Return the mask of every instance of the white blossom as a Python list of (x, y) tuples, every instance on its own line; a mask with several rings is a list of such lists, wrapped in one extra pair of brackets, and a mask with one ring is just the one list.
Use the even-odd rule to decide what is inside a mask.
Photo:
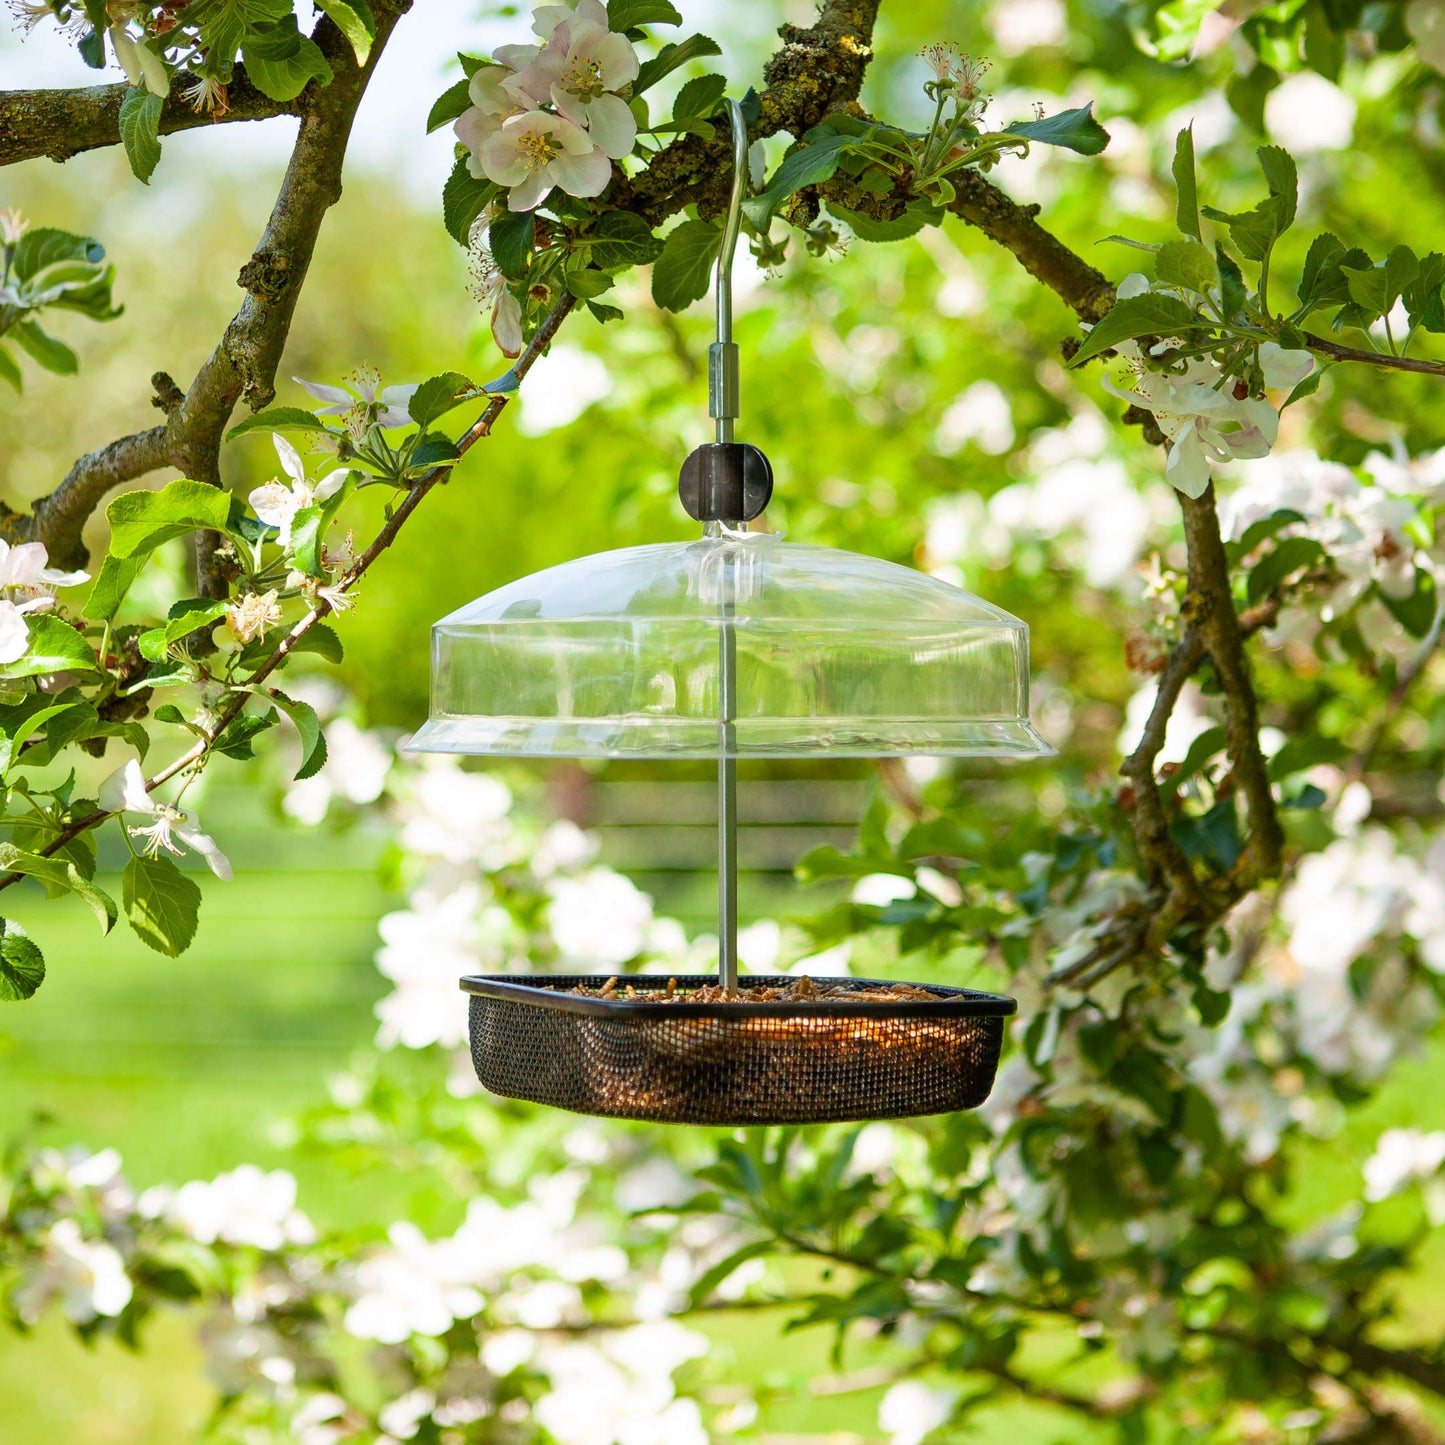
[(1133, 342), (1124, 342), (1116, 349), (1132, 361), (1131, 384), (1122, 385), (1107, 375), (1101, 384), (1113, 395), (1150, 411), (1169, 443), (1165, 477), (1180, 491), (1193, 498), (1201, 495), (1211, 480), (1213, 466), (1231, 459), (1261, 457), (1268, 453), (1278, 433), (1278, 413), (1266, 399), (1252, 398), (1236, 399), (1217, 367), (1205, 360), (1189, 360), (1180, 371), (1164, 372), (1148, 369)]
[(562, 957), (583, 971), (615, 968), (637, 956), (644, 949), (653, 915), (652, 899), (627, 878), (610, 869), (598, 867), (578, 877), (554, 879), (549, 885), (548, 924)]
[(298, 1188), (294, 1176), (282, 1169), (266, 1172), (253, 1164), (244, 1164), (207, 1182), (194, 1179), (179, 1187), (166, 1212), (198, 1241), (209, 1244), (217, 1241), (275, 1252), (287, 1244), (313, 1243), (317, 1233), (306, 1215), (295, 1208)]
[(1424, 1132), (1413, 1128), (1390, 1128), (1380, 1135), (1373, 1152), (1363, 1165), (1366, 1199), (1375, 1202), (1389, 1198), (1415, 1181), (1430, 1178), (1445, 1164), (1445, 1131)]
[(880, 1401), (878, 1413), (879, 1426), (889, 1437), (890, 1445), (920, 1445), (927, 1436), (950, 1418), (956, 1398), (955, 1392), (929, 1386), (917, 1380), (904, 1380), (892, 1385)]
[(383, 943), (376, 955), (377, 969), (394, 983), (396, 989), (374, 1006), (381, 1025), (376, 1039), (381, 1047), (423, 1048), (435, 1044), (454, 1048), (467, 1038), (467, 1009), (457, 986), (460, 976), (484, 970), (484, 948), (492, 966), (501, 963), (499, 939), (509, 925), (509, 915), (495, 907), (483, 909), (483, 894), (477, 883), (464, 883), (451, 893), (440, 898), (423, 889), (412, 895), (408, 909), (386, 914), (377, 925)]
[(57, 1220), (45, 1234), (38, 1266), (14, 1291), (14, 1304), (22, 1319), (34, 1323), (52, 1299), (59, 1298), (65, 1314), (74, 1324), (87, 1324), (98, 1317), (118, 1317), (132, 1299), (133, 1289), (119, 1251), (104, 1240), (85, 1240), (79, 1222), (71, 1216)]
[(476, 157), (487, 179), (509, 188), (508, 208), (516, 213), (536, 209), (557, 186), (572, 196), (589, 197), (600, 194), (611, 179), (611, 165), (606, 154), (595, 146), (585, 131), (563, 116), (527, 110), (506, 118), (496, 132), (482, 142)]
[(383, 1407), (378, 1415), (378, 1423), (387, 1434), (399, 1440), (412, 1439), (417, 1433), (421, 1422), (431, 1415), (437, 1404), (435, 1393), (427, 1389), (417, 1389), (409, 1392)]
[(545, 47), (523, 73), (525, 78), (534, 73), (547, 85), (550, 98), (560, 114), (587, 131), (592, 141), (608, 158), (621, 159), (633, 149), (638, 127), (627, 102), (615, 92), (634, 81), (640, 69), (635, 51), (624, 35), (609, 31), (607, 12), (599, 0), (580, 0), (574, 12), (554, 27)]
[(434, 757), (411, 778), (400, 837), (401, 847), (409, 853), (488, 871), (508, 862), (514, 831), (508, 818), (513, 798), (506, 784), (489, 774), (464, 770), (454, 759)]
[(122, 25), (112, 25), (108, 31), (117, 62), (126, 73), (127, 79), (132, 86), (142, 86), (163, 99), (168, 95), (170, 82), (169, 74), (161, 57), (143, 41), (137, 41), (127, 33)]
[(144, 838), (143, 853), (155, 858), (162, 850), (179, 857), (188, 848), (200, 854), (217, 877), (229, 880), (233, 875), (229, 861), (212, 838), (187, 823), (188, 815), (176, 807), (159, 801), (147, 790), (144, 775), (137, 760), (131, 759), (102, 782), (98, 794), (99, 806), (108, 813), (150, 818), (151, 822), (126, 826), (130, 836)]
[(389, 1344), (401, 1344), (413, 1335), (434, 1336), (443, 1334), (456, 1319), (470, 1318), (481, 1310), (484, 1302), (471, 1261), (453, 1239), (428, 1241), (414, 1225), (399, 1221), (387, 1232), (390, 1247), (363, 1260), (356, 1268), (356, 1296), (344, 1315), (344, 1326), (352, 1335)]
[(49, 568), (47, 550), (42, 543), (9, 544), (0, 539), (0, 589), (19, 594), (19, 602), (8, 596), (0, 597), (0, 665), (15, 662), (24, 656), (29, 647), (29, 629), (23, 617), (30, 612), (46, 610), (54, 605), (54, 587), (77, 585), (90, 579), (84, 571), (64, 572)]
[(385, 428), (403, 427), (411, 423), (408, 406), (418, 384), (394, 385), (379, 389), (380, 377), (373, 368), (361, 367), (340, 387), (316, 383), (297, 377), (291, 378), (313, 397), (325, 404), (316, 409), (317, 415), (333, 414), (345, 418), (349, 428), (362, 436), (373, 425)]
[(472, 243), (469, 255), (469, 266), (473, 279), (472, 293), (480, 305), (489, 310), (490, 326), (494, 341), (505, 356), (512, 358), (519, 356), (523, 345), (521, 305), (510, 283), (484, 244), (479, 240)]
[(264, 593), (248, 593), (238, 598), (226, 613), (225, 620), (227, 628), (239, 643), (244, 644), (265, 636), (266, 632), (280, 622), (283, 614), (278, 591), (272, 589)]
[(351, 474), (347, 469), (340, 470), (313, 484), (307, 478), (304, 465), (294, 446), (283, 436), (273, 433), (273, 441), (282, 469), (291, 480), (289, 485), (273, 480), (251, 491), (247, 499), (260, 521), (278, 529), (277, 543), (284, 549), (289, 549), (295, 517), (299, 511), (311, 507), (335, 494)]

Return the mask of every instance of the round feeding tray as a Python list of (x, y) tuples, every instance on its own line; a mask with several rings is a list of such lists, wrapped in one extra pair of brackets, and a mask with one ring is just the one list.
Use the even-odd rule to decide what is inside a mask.
[[(831, 995), (814, 1001), (692, 1003), (685, 992), (717, 985), (715, 976), (629, 976), (610, 999), (596, 996), (610, 982), (606, 976), (559, 976), (523, 979), (505, 975), (464, 977), (461, 987), (470, 994), (472, 1055), (480, 1081), (492, 1092), (588, 1114), (662, 1122), (714, 1125), (800, 1124), (913, 1116), (972, 1108), (986, 1100), (996, 1071), (1004, 1019), (1016, 1010), (1012, 998), (932, 985), (912, 990), (930, 997), (888, 1001), (848, 999), (847, 994), (893, 988), (877, 980), (828, 979), (817, 984)], [(738, 980), (743, 994), (798, 986), (797, 978), (754, 975)], [(670, 984), (680, 992), (671, 1002), (658, 997)]]

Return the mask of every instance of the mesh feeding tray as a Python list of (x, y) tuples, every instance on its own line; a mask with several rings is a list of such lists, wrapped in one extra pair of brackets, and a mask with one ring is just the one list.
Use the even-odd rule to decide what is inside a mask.
[[(497, 1094), (590, 1114), (662, 1122), (734, 1126), (814, 1123), (916, 1116), (975, 1108), (988, 1097), (997, 1067), (1004, 1019), (1017, 1009), (1014, 999), (965, 989), (924, 985), (930, 999), (704, 1002), (598, 997), (570, 992), (578, 986), (600, 991), (610, 976), (563, 975), (527, 978), (506, 975), (463, 977), (460, 987), (470, 995), (471, 1052), (480, 1083)], [(739, 980), (740, 989), (797, 984), (795, 978), (751, 975)], [(884, 980), (828, 979), (828, 986), (854, 990), (888, 988)], [(625, 978), (638, 993), (665, 988), (667, 977), (650, 975)], [(715, 974), (676, 977), (683, 991), (717, 983)]]

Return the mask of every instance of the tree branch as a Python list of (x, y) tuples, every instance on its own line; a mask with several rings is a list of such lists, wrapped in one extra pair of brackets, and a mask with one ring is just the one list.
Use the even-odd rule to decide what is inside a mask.
[[(184, 397), (170, 411), (165, 425), (121, 439), (79, 460), (55, 492), (35, 503), (27, 536), (43, 543), (59, 565), (78, 568), (88, 560), (81, 534), (86, 521), (112, 486), (168, 465), (196, 480), (220, 486), (219, 454), (224, 433), (235, 403), (244, 396), (254, 408), (267, 405), (274, 395), (275, 376), (325, 213), (340, 198), (342, 169), (354, 115), (391, 32), (411, 0), (396, 0), (376, 10), (377, 31), (367, 65), (358, 67), (349, 43), (332, 21), (323, 17), (314, 36), (333, 69), (333, 79), (326, 87), (309, 86), (295, 104), (301, 123), (288, 167), (263, 235), (237, 280), (247, 294), (213, 353), (201, 367)], [(200, 571), (204, 593), (216, 590), (206, 585), (208, 548), (203, 546)]]
[[(340, 591), (349, 591), (392, 544), (403, 525), (433, 488), (449, 479), (451, 466), (436, 468), (411, 484), (406, 494), (372, 544), (337, 584)], [(216, 720), (206, 736), (146, 781), (147, 791), (152, 791), (173, 777), (200, 763), (220, 736), (242, 714), (253, 693), (238, 692)], [(335, 610), (327, 600), (318, 596), (307, 615), (296, 623), (247, 682), (256, 688), (278, 670), (316, 625)], [(565, 295), (541, 326), (512, 369), (520, 381), (550, 343), (575, 302)], [(41, 856), (50, 857), (83, 834), (116, 815), (99, 809), (65, 825), (49, 843), (37, 850)], [(478, 419), (456, 444), (462, 454), (489, 434), (510, 398), (504, 394), (493, 398)], [(19, 883), (25, 875), (13, 872), (0, 874), (0, 891)]]
[[(0, 167), (43, 157), (59, 163), (85, 151), (119, 144), (118, 118), (121, 105), (131, 86), (122, 83), (90, 87), (0, 92)], [(281, 103), (261, 93), (248, 79), (243, 65), (237, 65), (228, 88), (225, 112), (196, 111), (182, 97), (176, 84), (162, 109), (159, 126), (162, 135), (218, 123), (256, 120), (303, 113), (300, 99)]]
[(1336, 361), (1362, 363), (1386, 369), (1440, 376), (1445, 376), (1445, 362), (1411, 358), (1364, 350), (1346, 346), (1330, 341), (1313, 333), (1303, 333), (1306, 344), (1310, 350), (1328, 356)]

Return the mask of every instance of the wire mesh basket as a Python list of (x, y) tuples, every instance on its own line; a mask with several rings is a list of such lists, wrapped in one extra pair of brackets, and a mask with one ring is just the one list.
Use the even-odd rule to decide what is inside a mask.
[[(592, 996), (607, 983), (607, 975), (524, 977), (466, 976), (460, 985), (470, 996), (471, 1051), (478, 1078), (493, 1093), (589, 1114), (649, 1121), (730, 1126), (815, 1123), (914, 1116), (970, 1109), (986, 1100), (995, 1076), (1005, 1019), (1017, 1009), (1011, 998), (958, 988), (921, 985), (932, 998), (891, 1001), (846, 999), (716, 1002)], [(737, 980), (743, 991), (796, 984), (795, 978), (752, 975)], [(650, 974), (625, 979), (640, 996), (663, 989), (669, 979)], [(887, 981), (830, 978), (829, 989), (888, 989)], [(715, 974), (676, 977), (682, 992), (717, 983)]]

